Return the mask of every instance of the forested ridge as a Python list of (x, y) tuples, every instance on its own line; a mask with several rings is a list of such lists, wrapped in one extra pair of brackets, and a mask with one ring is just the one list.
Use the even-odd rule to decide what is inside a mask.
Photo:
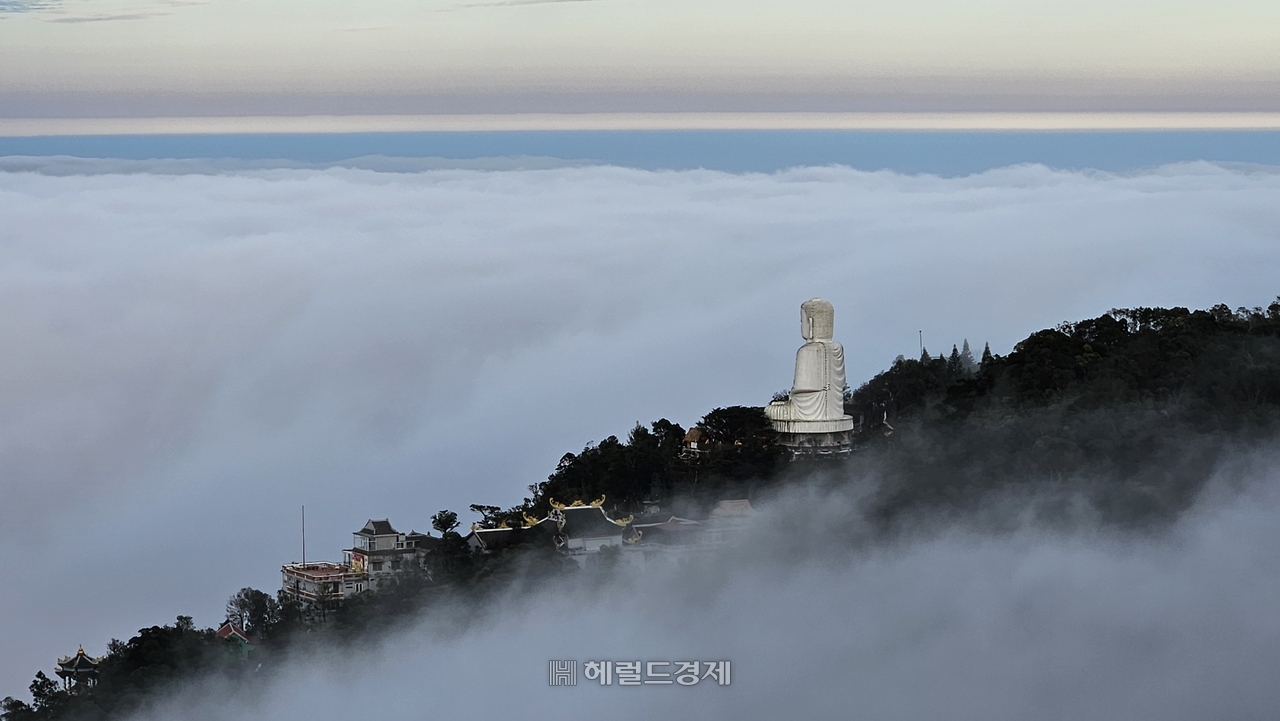
[[(1189, 506), (1228, 453), (1271, 443), (1280, 427), (1280, 303), (1280, 299), (1265, 308), (1143, 308), (1114, 310), (1102, 316), (1035, 332), (1004, 357), (984, 351), (979, 360), (955, 347), (950, 354), (903, 359), (846, 395), (846, 410), (857, 422), (853, 457), (843, 461), (795, 462), (776, 443), (760, 407), (716, 408), (697, 423), (704, 452), (690, 455), (683, 446), (687, 430), (665, 418), (565, 455), (545, 481), (529, 488), (527, 497), (512, 506), (472, 505), (481, 526), (517, 525), (525, 513), (542, 517), (552, 502), (605, 497), (614, 514), (640, 513), (650, 503), (695, 518), (718, 498), (764, 498), (785, 484), (804, 481), (818, 472), (825, 483), (874, 482), (863, 512), (886, 530), (921, 513), (972, 514), (994, 494), (1025, 493), (1034, 514), (1049, 521), (1072, 519), (1082, 504), (1098, 523), (1135, 528), (1169, 521)], [(388, 587), (324, 608), (303, 608), (283, 597), (243, 588), (227, 603), (227, 616), (255, 637), (252, 653), (181, 616), (174, 623), (143, 629), (130, 640), (110, 642), (96, 687), (69, 692), (41, 671), (30, 686), (31, 702), (5, 698), (0, 716), (7, 721), (120, 718), (145, 706), (159, 690), (181, 679), (218, 677), (243, 685), (268, 676), (297, 649), (317, 643), (350, 643), (447, 599), (481, 609), (490, 593), (573, 574), (588, 574), (547, 546), (532, 544), (486, 555), (474, 554), (456, 531), (457, 515), (444, 510), (433, 518), (444, 539), (422, 569), (407, 569)]]

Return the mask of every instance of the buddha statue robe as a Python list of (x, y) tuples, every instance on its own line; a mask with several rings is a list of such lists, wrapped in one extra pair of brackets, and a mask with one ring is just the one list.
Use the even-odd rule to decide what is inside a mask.
[(852, 418), (843, 413), (843, 399), (846, 383), (843, 346), (833, 340), (834, 308), (829, 302), (815, 298), (801, 304), (801, 333), (806, 342), (797, 352), (794, 381), (788, 400), (772, 402), (765, 410), (777, 431), (783, 433), (836, 433), (851, 430), (853, 426)]

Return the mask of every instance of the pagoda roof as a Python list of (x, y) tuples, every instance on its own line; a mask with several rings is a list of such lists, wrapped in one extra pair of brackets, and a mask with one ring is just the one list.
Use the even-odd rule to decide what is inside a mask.
[(406, 545), (411, 545), (418, 548), (432, 548), (442, 543), (442, 538), (434, 536), (429, 533), (425, 534), (419, 533), (415, 531), (411, 531), (406, 537)]
[(369, 519), (363, 528), (354, 533), (359, 535), (374, 536), (399, 535), (398, 531), (393, 528), (388, 519)]
[(71, 675), (96, 672), (104, 657), (92, 657), (87, 655), (81, 646), (75, 655), (58, 658), (57, 663), (58, 668), (55, 673), (63, 678)]
[(564, 516), (564, 522), (560, 532), (571, 538), (592, 538), (621, 536), (626, 524), (610, 519), (602, 508), (598, 506), (579, 506), (560, 509)]
[(556, 525), (548, 519), (543, 519), (539, 522), (520, 528), (503, 527), (495, 528), (489, 528), (473, 527), (472, 532), (465, 538), (469, 541), (473, 539), (485, 550), (494, 550), (512, 545), (536, 537), (546, 537), (556, 532)]
[(511, 539), (510, 537), (514, 529), (508, 528), (476, 528), (469, 534), (468, 539), (474, 539), (484, 550), (493, 550), (510, 545)]

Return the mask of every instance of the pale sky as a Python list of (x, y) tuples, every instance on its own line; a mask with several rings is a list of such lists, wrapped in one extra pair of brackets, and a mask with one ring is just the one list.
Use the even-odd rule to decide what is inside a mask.
[(905, 0), (898, 2), (803, 0), (511, 0), (480, 2), (427, 0), (0, 0), (0, 117), (658, 111), (945, 110), (1280, 110), (1280, 2), (1256, 0), (1205, 1), (1091, 0), (1070, 3), (1018, 0)]

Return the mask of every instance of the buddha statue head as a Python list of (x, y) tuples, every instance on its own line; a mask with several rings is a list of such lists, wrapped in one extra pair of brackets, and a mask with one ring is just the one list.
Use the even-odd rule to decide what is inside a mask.
[(834, 316), (834, 309), (831, 303), (818, 298), (814, 298), (801, 304), (802, 337), (807, 341), (829, 341), (833, 339)]

